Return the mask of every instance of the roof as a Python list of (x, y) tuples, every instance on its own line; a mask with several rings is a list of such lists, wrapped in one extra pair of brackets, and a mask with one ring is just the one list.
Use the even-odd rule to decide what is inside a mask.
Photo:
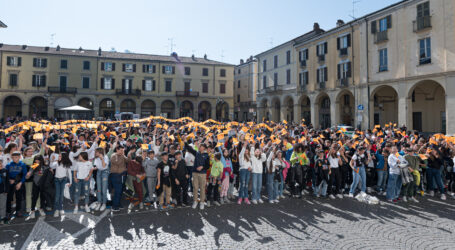
[(7, 26), (8, 25), (4, 24), (1, 20), (0, 23), (0, 28), (6, 28)]
[(161, 61), (165, 62), (182, 63), (202, 64), (211, 65), (230, 66), (234, 66), (234, 65), (213, 60), (195, 57), (191, 57), (175, 56), (154, 55), (150, 54), (132, 53), (128, 53), (105, 51), (101, 51), (101, 55), (98, 57), (98, 50), (93, 50), (64, 48), (60, 47), (58, 51), (56, 47), (29, 46), (27, 45), (24, 50), (24, 45), (14, 45), (0, 44), (0, 51), (5, 51), (27, 53), (52, 54), (53, 55), (79, 56), (90, 57), (96, 57), (102, 59), (113, 59), (136, 60)]

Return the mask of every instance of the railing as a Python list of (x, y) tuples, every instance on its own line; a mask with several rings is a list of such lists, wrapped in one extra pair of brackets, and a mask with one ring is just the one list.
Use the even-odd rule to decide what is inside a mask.
[(349, 85), (348, 78), (340, 78), (342, 79), (338, 79), (338, 83), (339, 87), (348, 87)]
[(326, 82), (319, 82), (318, 85), (318, 89), (320, 90), (324, 90), (326, 87)]
[(301, 62), (300, 60), (300, 67), (306, 67), (307, 65), (307, 64), (306, 60), (302, 60)]
[(307, 91), (307, 84), (300, 84), (302, 85), (298, 85), (297, 90), (299, 93), (302, 93)]
[(77, 88), (71, 87), (48, 87), (48, 92), (51, 93), (62, 93), (73, 94), (77, 93)]
[(116, 95), (135, 95), (140, 96), (141, 94), (141, 90), (139, 89), (116, 89)]
[(325, 55), (324, 54), (322, 55), (318, 55), (318, 62), (320, 63), (325, 61)]
[(197, 91), (176, 91), (176, 96), (179, 97), (197, 97), (199, 96), (199, 92)]
[(424, 57), (426, 58), (421, 58), (419, 59), (419, 63), (420, 65), (427, 64), (431, 63), (431, 57)]
[(383, 30), (385, 31), (380, 31), (376, 33), (375, 39), (375, 43), (378, 43), (383, 42), (388, 40), (387, 30)]
[(424, 17), (419, 17), (414, 21), (413, 22), (413, 31), (416, 32), (432, 27), (431, 24), (431, 16), (422, 16)]
[(348, 48), (342, 48), (339, 50), (339, 54), (340, 56), (344, 56), (348, 55)]

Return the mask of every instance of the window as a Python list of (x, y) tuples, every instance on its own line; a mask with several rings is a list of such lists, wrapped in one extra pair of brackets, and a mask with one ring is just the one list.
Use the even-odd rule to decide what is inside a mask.
[(278, 66), (278, 55), (275, 55), (274, 58), (274, 68), (277, 68)]
[(304, 86), (302, 85), (307, 85), (308, 83), (308, 71), (304, 71), (306, 72), (301, 72), (299, 75), (299, 85)]
[(226, 92), (226, 84), (222, 83), (220, 85), (220, 94), (225, 94)]
[(289, 68), (286, 72), (286, 84), (290, 84), (291, 82), (291, 71)]
[(350, 47), (350, 39), (351, 35), (350, 34), (346, 34), (348, 35), (345, 35), (341, 37), (337, 38), (337, 48), (338, 50), (342, 49), (346, 49), (346, 48)]
[(115, 63), (107, 62), (104, 63), (103, 62), (101, 68), (105, 70), (103, 71), (115, 71)]
[(241, 74), (241, 69), (239, 67), (238, 72), (238, 74)]
[(67, 86), (67, 76), (61, 75), (59, 78), (59, 83), (61, 90), (65, 91)]
[(144, 64), (143, 67), (143, 73), (153, 74), (156, 73), (156, 66), (152, 64)]
[(136, 72), (136, 66), (135, 64), (127, 63), (122, 65), (123, 69), (122, 70), (123, 72), (127, 72), (131, 73), (132, 72)]
[(9, 77), (9, 85), (12, 86), (17, 86), (18, 79), (18, 75), (16, 74), (10, 74)]
[(68, 67), (68, 61), (66, 60), (60, 60), (60, 69), (67, 69)]
[(299, 52), (299, 61), (304, 61), (308, 60), (308, 49), (304, 49), (300, 51)]
[(327, 67), (322, 67), (318, 69), (317, 70), (317, 82), (319, 83), (323, 83), (327, 81)]
[(189, 67), (185, 67), (184, 70), (185, 75), (190, 75), (191, 73), (191, 68)]
[(167, 66), (163, 66), (162, 69), (162, 73), (165, 74), (175, 74), (175, 68), (174, 66), (166, 65)]
[(274, 74), (274, 86), (276, 87), (278, 84), (278, 74), (276, 71)]
[(7, 59), (7, 66), (12, 66), (16, 67), (21, 66), (21, 57), (16, 57), (8, 56)]
[(266, 72), (267, 70), (267, 61), (265, 60), (264, 59), (262, 64), (263, 68), (263, 72)]
[(32, 78), (32, 86), (35, 87), (42, 87), (46, 86), (46, 75), (42, 75), (38, 74), (37, 75), (33, 75)]
[(267, 77), (265, 76), (263, 76), (263, 89), (266, 89), (267, 87)]
[(236, 88), (240, 88), (241, 86), (241, 82), (242, 81), (238, 80), (238, 87)]
[(113, 104), (112, 100), (107, 100), (106, 103), (107, 108), (112, 108)]
[(347, 94), (346, 93), (343, 97), (344, 101), (344, 105), (347, 106), (351, 105), (350, 104), (350, 96)]
[(202, 71), (202, 75), (204, 76), (208, 76), (208, 68), (203, 68)]
[(82, 77), (82, 88), (86, 89), (90, 88), (90, 77)]
[(429, 1), (426, 2), (421, 4), (418, 4), (417, 7), (417, 17), (422, 17), (429, 16), (430, 14)]
[(90, 61), (83, 61), (83, 70), (90, 70)]
[(48, 67), (47, 66), (47, 59), (45, 58), (33, 58), (33, 67), (44, 68)]
[(419, 45), (420, 49), (419, 56), (419, 61), (420, 65), (425, 64), (431, 63), (431, 38), (427, 37), (429, 38), (426, 38), (419, 40)]
[(317, 45), (316, 50), (317, 56), (321, 55), (325, 55), (327, 52), (327, 42)]
[(346, 78), (351, 77), (351, 62), (346, 62), (338, 64), (338, 79), (348, 79)]
[(172, 90), (172, 81), (170, 80), (166, 80), (165, 83), (165, 91), (167, 92), (171, 92)]
[(155, 90), (154, 81), (151, 79), (145, 79), (147, 80), (143, 80), (143, 83), (142, 90), (147, 91), (153, 91)]
[(113, 89), (113, 79), (109, 77), (105, 77), (107, 78), (104, 78), (104, 87), (101, 88), (103, 89), (109, 90)]
[(240, 100), (240, 95), (237, 95), (237, 101), (239, 104)]
[(203, 82), (202, 85), (202, 92), (204, 93), (208, 93), (208, 82)]
[(291, 53), (289, 49), (286, 53), (286, 64), (290, 64), (291, 62)]
[(226, 75), (226, 70), (224, 69), (220, 69), (220, 77), (225, 77)]
[(387, 18), (382, 18), (384, 19), (380, 19), (379, 22), (379, 29), (380, 33), (382, 31), (386, 31), (387, 29)]
[(387, 48), (385, 48), (380, 50), (379, 51), (379, 72), (387, 71), (388, 69), (388, 59)]

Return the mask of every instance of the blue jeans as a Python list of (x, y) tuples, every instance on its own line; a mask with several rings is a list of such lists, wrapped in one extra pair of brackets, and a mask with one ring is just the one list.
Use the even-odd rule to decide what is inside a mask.
[(280, 174), (280, 180), (282, 181), (278, 182), (277, 181), (278, 188), (277, 186), (278, 194), (276, 195), (280, 196), (283, 196), (284, 185), (284, 181), (283, 177), (284, 179), (282, 172)]
[(361, 191), (364, 192), (366, 191), (366, 178), (365, 167), (361, 166), (363, 167), (357, 167), (354, 169), (358, 169), (359, 173), (355, 173), (357, 172), (353, 170), (353, 183), (351, 184), (350, 193), (353, 194), (354, 194), (357, 187), (359, 183), (360, 180), (361, 182)]
[(384, 191), (386, 186), (387, 172), (387, 171), (378, 170), (377, 173), (378, 178), (377, 183), (377, 191)]
[(78, 179), (78, 183), (72, 183), (75, 184), (75, 203), (76, 207), (79, 203), (79, 199), (82, 192), (83, 195), (85, 195), (85, 205), (88, 205), (89, 203), (89, 188), (90, 178), (87, 182), (83, 179)]
[(277, 198), (278, 192), (278, 181), (275, 181), (274, 178), (275, 173), (268, 173), (267, 176), (267, 187), (268, 197), (269, 201), (278, 199)]
[(259, 200), (261, 197), (262, 179), (262, 173), (253, 173), (252, 176), (252, 200)]
[(75, 186), (74, 175), (75, 171), (71, 171), (71, 177), (72, 185), (70, 187), (70, 197), (72, 201), (76, 200), (74, 199), (76, 184)]
[(68, 181), (67, 178), (56, 178), (54, 179), (55, 187), (55, 202), (54, 209), (57, 210), (62, 210), (63, 208), (63, 202), (64, 194), (63, 196), (65, 185)]
[(386, 199), (391, 200), (391, 199), (395, 199), (399, 197), (399, 195), (401, 187), (401, 176), (398, 174), (389, 174), (389, 176), (387, 186), (387, 190)]
[(251, 172), (247, 169), (240, 169), (240, 174), (239, 193), (239, 198), (248, 198), (248, 186)]
[(444, 186), (443, 182), (442, 181), (441, 171), (439, 169), (427, 168), (426, 172), (427, 176), (428, 186), (427, 190), (434, 190), (435, 188), (434, 183), (433, 181), (435, 180), (438, 187), (442, 195), (443, 194), (445, 193)]
[(327, 194), (327, 190), (328, 184), (325, 180), (322, 180), (320, 184), (317, 186), (316, 186), (315, 190), (315, 194), (318, 195), (318, 194), (324, 196), (324, 198)]
[(105, 169), (107, 170), (98, 170), (97, 177), (96, 175), (97, 191), (97, 201), (102, 204), (106, 204), (107, 200), (108, 179), (109, 175), (109, 169)]
[(111, 173), (110, 175), (113, 188), (114, 188), (114, 193), (112, 205), (113, 209), (117, 209), (120, 207), (120, 203), (122, 194), (123, 184), (125, 178), (123, 173), (121, 174), (115, 173)]

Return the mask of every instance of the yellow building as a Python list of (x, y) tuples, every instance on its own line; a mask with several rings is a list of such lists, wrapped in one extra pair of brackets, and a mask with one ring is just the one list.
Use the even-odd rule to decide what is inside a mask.
[(172, 117), (190, 116), (197, 120), (204, 120), (210, 118), (221, 120), (233, 118), (233, 94), (234, 66), (205, 58), (189, 57), (181, 57), (174, 53), (170, 56), (112, 52), (96, 50), (75, 49), (27, 46), (0, 44), (1, 59), (0, 64), (1, 71), (0, 84), (2, 118), (17, 116), (34, 117), (60, 117), (59, 109), (73, 105), (78, 105), (94, 110), (94, 117), (112, 118), (116, 112), (132, 112), (142, 116), (157, 115)]
[(256, 58), (255, 60), (252, 56), (245, 61), (240, 59), (240, 64), (235, 67), (234, 74), (234, 119), (238, 121), (247, 121), (256, 120), (257, 111), (256, 106), (256, 100), (258, 80), (258, 64)]

